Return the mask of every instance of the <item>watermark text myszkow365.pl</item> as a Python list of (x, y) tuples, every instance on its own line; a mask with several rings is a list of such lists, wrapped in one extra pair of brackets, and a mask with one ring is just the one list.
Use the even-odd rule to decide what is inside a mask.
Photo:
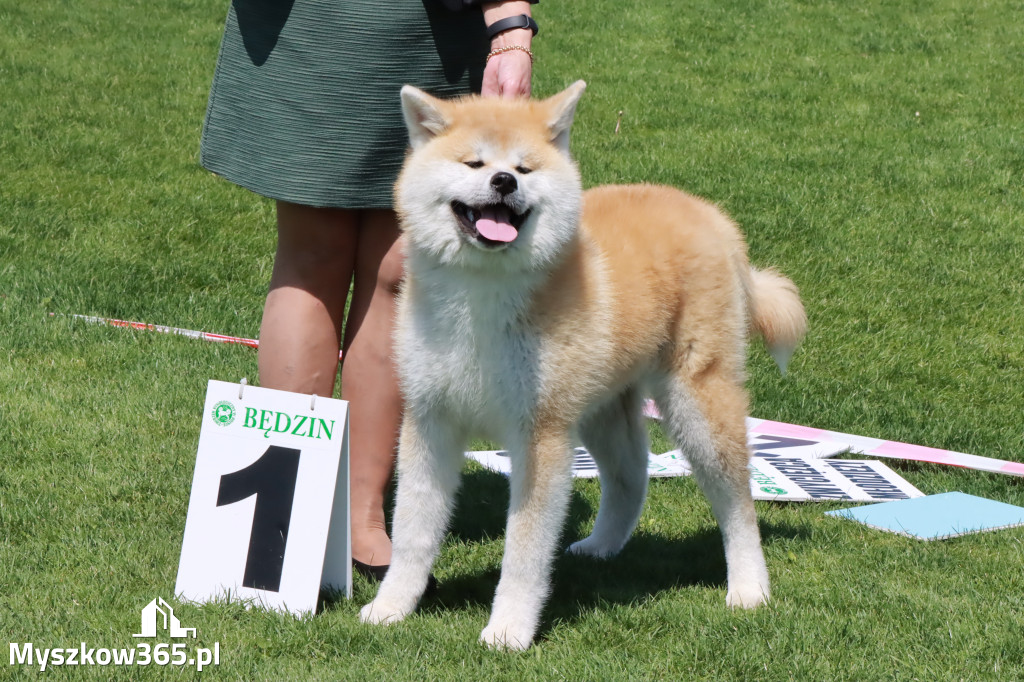
[[(89, 646), (86, 642), (80, 642), (77, 646), (43, 647), (31, 642), (11, 642), (9, 650), (9, 665), (37, 666), (41, 672), (50, 667), (77, 666), (190, 666), (201, 672), (206, 667), (220, 664), (220, 642), (215, 642), (212, 648), (191, 647), (185, 642), (170, 643), (164, 642), (154, 644), (143, 642), (131, 647), (113, 648)], [(162, 628), (170, 638), (196, 637), (196, 628), (182, 627), (171, 606), (160, 597), (150, 602), (142, 611), (142, 632), (132, 635), (137, 638), (157, 638), (157, 630)]]

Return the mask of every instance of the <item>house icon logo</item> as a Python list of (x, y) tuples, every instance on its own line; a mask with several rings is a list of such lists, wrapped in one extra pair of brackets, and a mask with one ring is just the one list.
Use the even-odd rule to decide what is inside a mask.
[(132, 637), (157, 637), (158, 615), (162, 616), (162, 629), (167, 631), (169, 636), (173, 638), (180, 638), (189, 636), (196, 638), (196, 628), (186, 628), (182, 627), (178, 618), (174, 616), (172, 607), (164, 600), (158, 597), (150, 602), (141, 612), (141, 632)]

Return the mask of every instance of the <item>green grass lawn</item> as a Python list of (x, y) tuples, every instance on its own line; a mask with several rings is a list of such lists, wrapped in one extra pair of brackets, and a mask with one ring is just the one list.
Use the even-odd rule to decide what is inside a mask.
[[(549, 0), (539, 5), (535, 92), (548, 96), (579, 77), (588, 81), (572, 143), (587, 185), (644, 181), (673, 184), (718, 202), (744, 227), (755, 263), (778, 266), (801, 286), (812, 330), (783, 378), (757, 343), (750, 348), (750, 384), (754, 416), (1018, 461), (1024, 460), (1024, 125), (1019, 83), (1024, 67), (1024, 6), (1007, 0), (885, 2)], [(206, 380), (256, 379), (256, 355), (251, 349), (91, 325), (48, 312), (115, 317), (255, 337), (275, 246), (272, 204), (207, 174), (197, 164), (199, 132), (227, 2), (0, 1), (0, 602), (0, 643), (32, 642), (41, 647), (132, 647), (141, 608), (157, 595), (172, 600)], [(408, 622), (386, 629), (360, 626), (356, 613), (374, 587), (357, 579), (355, 600), (328, 599), (317, 615), (302, 619), (230, 605), (174, 605), (183, 623), (200, 631), (195, 647), (220, 646), (222, 663), (201, 673), (209, 679), (766, 680), (1024, 680), (1024, 529), (923, 543), (822, 516), (839, 505), (758, 504), (775, 599), (752, 614), (726, 611), (721, 543), (707, 503), (690, 479), (655, 480), (635, 539), (609, 563), (561, 557), (538, 644), (520, 656), (489, 652), (476, 644), (498, 576), (507, 490), (501, 477), (470, 467), (454, 527), (437, 566), (440, 589)], [(958, 490), (1024, 506), (1024, 488), (1018, 478), (928, 465), (892, 465), (926, 494)], [(80, 666), (48, 669), (50, 679), (193, 678), (192, 670), (155, 666), (118, 669)], [(586, 535), (599, 498), (596, 482), (576, 483), (565, 541)], [(36, 679), (39, 669), (10, 665), (4, 654), (0, 679)]]

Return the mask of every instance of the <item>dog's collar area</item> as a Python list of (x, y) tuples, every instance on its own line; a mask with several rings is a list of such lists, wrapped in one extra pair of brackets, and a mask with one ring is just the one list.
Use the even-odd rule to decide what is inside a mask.
[(460, 230), (466, 237), (487, 248), (497, 249), (506, 246), (517, 238), (519, 230), (531, 211), (517, 213), (504, 204), (493, 204), (477, 207), (473, 207), (458, 201), (453, 201), (450, 206), (457, 219)]

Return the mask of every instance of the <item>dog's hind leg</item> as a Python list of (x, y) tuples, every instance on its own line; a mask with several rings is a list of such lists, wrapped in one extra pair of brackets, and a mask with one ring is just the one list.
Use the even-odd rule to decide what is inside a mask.
[(525, 650), (531, 643), (537, 629), (541, 612), (550, 589), (549, 581), (553, 559), (561, 534), (571, 491), (571, 456), (566, 428), (546, 431), (531, 438), (524, 457), (514, 460), (510, 483), (511, 495), (500, 581), (497, 588), (490, 619), (480, 638), (488, 647), (515, 650)]
[(399, 475), (392, 532), (392, 562), (375, 599), (360, 610), (360, 620), (371, 623), (391, 623), (401, 620), (414, 610), (428, 583), (431, 568), (437, 555), (449, 522), (463, 462), (463, 442), (442, 419), (425, 420), (418, 422), (407, 414), (402, 427), (398, 459)]
[(667, 377), (656, 398), (667, 429), (689, 459), (697, 482), (709, 500), (723, 537), (727, 570), (727, 605), (734, 607), (753, 608), (769, 600), (769, 579), (761, 545), (749, 480), (749, 452), (746, 440), (745, 418), (747, 406), (746, 396), (739, 379), (711, 370), (689, 380)]
[(601, 500), (593, 530), (588, 537), (569, 546), (570, 553), (600, 557), (609, 557), (618, 553), (629, 539), (639, 519), (646, 496), (648, 479), (648, 441), (646, 427), (642, 415), (641, 399), (636, 388), (630, 388), (585, 418), (578, 428), (584, 444), (598, 464), (601, 487)]

